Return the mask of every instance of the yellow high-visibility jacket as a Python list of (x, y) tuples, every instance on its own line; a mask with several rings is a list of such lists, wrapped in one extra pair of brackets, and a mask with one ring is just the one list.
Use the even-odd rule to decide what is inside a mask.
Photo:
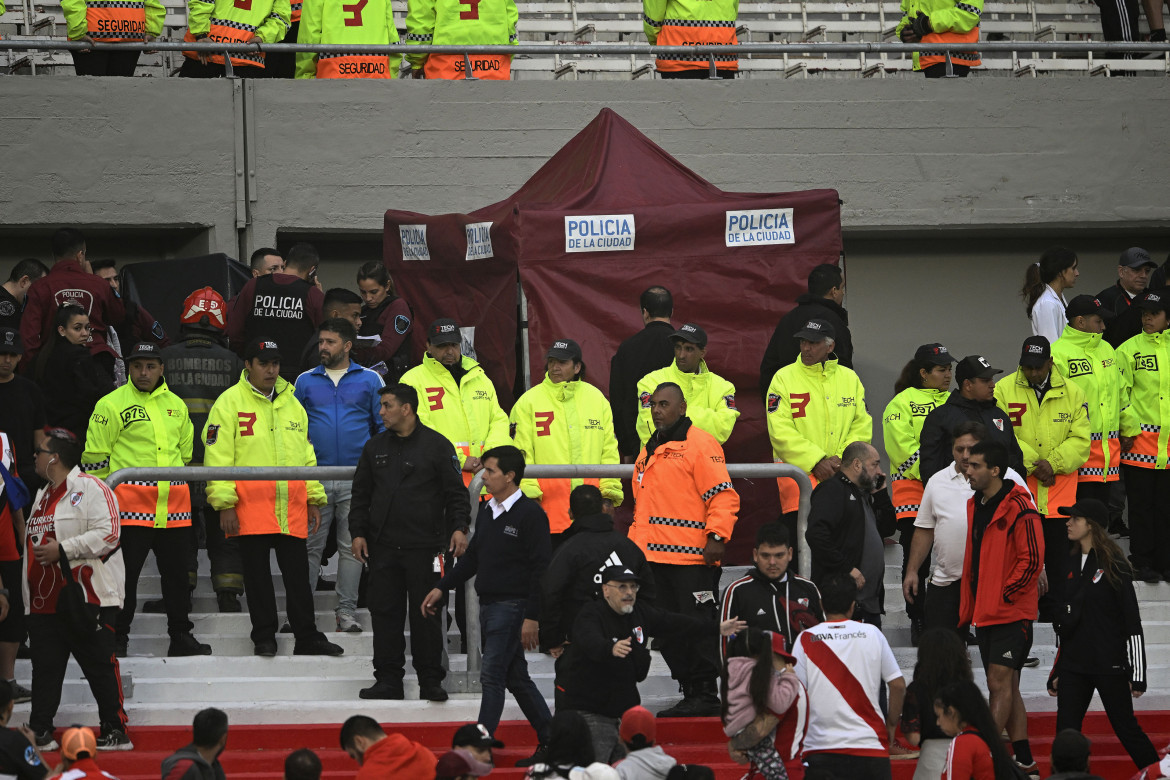
[(872, 419), (866, 408), (864, 387), (855, 372), (839, 365), (835, 358), (808, 367), (798, 358), (795, 362), (778, 370), (768, 388), (767, 409), (768, 430), (775, 461), (790, 463), (809, 473), (823, 457), (840, 456), (848, 444), (857, 441), (870, 441), (872, 437)]
[(1119, 480), (1120, 446), (1119, 439), (1122, 372), (1113, 347), (1102, 339), (1104, 335), (1079, 331), (1067, 324), (1061, 336), (1051, 347), (1055, 367), (1084, 392), (1089, 411), (1090, 441), (1090, 452), (1088, 460), (1078, 471), (1078, 480), (1084, 482), (1110, 482)]
[[(524, 453), (526, 464), (620, 464), (620, 459), (613, 427), (611, 407), (601, 391), (584, 381), (553, 383), (546, 374), (544, 381), (523, 394), (517, 401), (510, 416), (514, 444)], [(549, 519), (551, 533), (561, 533), (571, 524), (568, 515), (569, 497), (572, 489), (582, 484), (598, 485), (604, 497), (619, 506), (624, 498), (620, 478), (588, 479), (526, 479), (521, 481), (521, 488), (528, 497), (540, 500)]]
[(640, 406), (639, 414), (636, 426), (642, 448), (654, 430), (650, 407), (650, 397), (660, 383), (673, 382), (681, 387), (687, 406), (686, 413), (694, 425), (714, 436), (720, 445), (725, 444), (732, 432), (739, 415), (735, 400), (735, 387), (731, 382), (710, 371), (704, 360), (697, 374), (680, 372), (675, 363), (646, 375), (637, 384)]
[(1152, 469), (1167, 469), (1170, 465), (1170, 358), (1170, 336), (1166, 331), (1154, 334), (1140, 333), (1123, 343), (1116, 351), (1123, 375), (1121, 393), (1121, 436), (1135, 438), (1131, 449), (1120, 456), (1122, 464)]

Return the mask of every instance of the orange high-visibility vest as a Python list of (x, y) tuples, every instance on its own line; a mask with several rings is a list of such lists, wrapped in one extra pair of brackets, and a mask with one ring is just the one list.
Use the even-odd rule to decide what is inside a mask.
[[(188, 0), (188, 28), (184, 41), (194, 42), (204, 36), (203, 41), (230, 43), (277, 43), (284, 39), (289, 31), (291, 10), (290, 0)], [(263, 52), (232, 53), (230, 60), (233, 65), (264, 67), (265, 60)], [(210, 62), (222, 65), (224, 60), (223, 54), (210, 56)], [(199, 58), (195, 51), (185, 51), (184, 55), (193, 59)]]
[(62, 0), (61, 7), (67, 23), (67, 34), (71, 41), (87, 36), (99, 43), (142, 42), (149, 36), (158, 36), (162, 32), (166, 10), (159, 0)]

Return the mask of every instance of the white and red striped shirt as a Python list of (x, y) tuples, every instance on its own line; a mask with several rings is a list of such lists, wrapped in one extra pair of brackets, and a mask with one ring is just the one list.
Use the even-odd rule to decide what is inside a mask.
[(795, 671), (808, 690), (810, 715), (804, 746), (804, 753), (831, 752), (863, 756), (889, 756), (887, 729), (878, 702), (880, 683), (902, 678), (902, 674), (888, 643), (878, 628), (872, 625), (847, 620), (822, 623), (801, 632), (792, 651), (797, 660)]

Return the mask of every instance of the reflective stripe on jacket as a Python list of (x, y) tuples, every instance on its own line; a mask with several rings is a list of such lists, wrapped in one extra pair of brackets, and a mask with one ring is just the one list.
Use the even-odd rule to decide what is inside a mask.
[(685, 565), (702, 565), (707, 536), (715, 533), (727, 541), (732, 537), (741, 500), (730, 481), (722, 448), (712, 436), (694, 425), (690, 425), (685, 440), (663, 442), (650, 457), (644, 447), (636, 461), (632, 483), (632, 495), (635, 501), (634, 519), (628, 537), (640, 547), (651, 562)]
[[(424, 355), (422, 364), (411, 369), (402, 376), (401, 382), (412, 386), (419, 395), (418, 416), (421, 422), (447, 437), (455, 447), (462, 468), (468, 457), (480, 457), (485, 450), (498, 446), (512, 443), (509, 431), (509, 419), (500, 406), (494, 385), (478, 363), (467, 357), (461, 357), (464, 373), (457, 386), (450, 370), (429, 355)], [(469, 486), (473, 475), (463, 471), (464, 483)]]
[[(192, 42), (204, 35), (203, 42), (247, 43), (254, 41), (260, 43), (280, 43), (289, 32), (291, 11), (290, 0), (188, 0), (188, 28), (184, 41)], [(231, 54), (230, 59), (233, 65), (264, 67), (265, 60), (263, 52)], [(210, 62), (222, 65), (224, 60), (223, 54), (210, 56)], [(199, 56), (192, 51), (185, 51), (183, 55), (196, 60)]]
[[(1084, 394), (1077, 384), (1069, 382), (1055, 367), (1049, 374), (1049, 388), (1040, 403), (1021, 369), (996, 383), (994, 393), (998, 406), (1006, 411), (1023, 455), (1029, 486), (1033, 493), (1038, 511), (1047, 518), (1059, 516), (1058, 506), (1071, 506), (1076, 500), (1077, 471), (1088, 459), (1090, 431), (1087, 406)], [(1044, 487), (1032, 476), (1038, 460), (1047, 460), (1056, 475), (1055, 485)]]
[(1133, 447), (1127, 452), (1122, 452), (1120, 458), (1122, 464), (1154, 469), (1166, 469), (1170, 460), (1168, 441), (1170, 435), (1170, 339), (1165, 332), (1149, 334), (1143, 332), (1131, 338), (1118, 347), (1115, 354), (1121, 365), (1122, 375), (1121, 398), (1121, 436), (1134, 438)]
[(645, 446), (654, 429), (650, 406), (650, 397), (659, 385), (666, 382), (673, 382), (681, 387), (687, 406), (687, 415), (696, 426), (710, 434), (722, 445), (729, 439), (740, 413), (736, 406), (734, 385), (729, 381), (710, 371), (705, 361), (701, 361), (698, 374), (679, 371), (676, 363), (649, 373), (637, 383), (640, 407), (636, 425), (641, 447)]
[[(610, 405), (598, 389), (583, 381), (553, 383), (547, 375), (542, 383), (526, 392), (517, 400), (510, 417), (515, 445), (524, 453), (526, 464), (620, 464)], [(583, 484), (599, 486), (603, 496), (619, 506), (624, 499), (620, 478), (599, 479), (523, 479), (520, 487), (528, 497), (539, 500), (549, 519), (551, 533), (562, 533), (571, 523), (568, 516), (569, 496), (573, 488)]]
[[(738, 12), (738, 0), (643, 0), (643, 25), (649, 44), (663, 46), (718, 45), (737, 46), (736, 23)], [(710, 56), (660, 55), (657, 59), (657, 70), (666, 72), (709, 68)], [(717, 69), (734, 71), (738, 69), (738, 58), (732, 49), (727, 55), (714, 55)]]
[[(822, 458), (841, 455), (848, 444), (857, 441), (869, 442), (872, 438), (872, 420), (865, 405), (865, 390), (857, 374), (850, 369), (840, 366), (835, 358), (808, 367), (798, 358), (795, 362), (778, 370), (769, 385), (767, 399), (767, 425), (775, 462), (789, 462), (809, 474)], [(782, 477), (779, 481), (783, 513), (797, 509), (795, 483)]]
[(920, 434), (927, 415), (935, 408), (944, 404), (950, 394), (950, 390), (935, 390), (920, 388), (906, 388), (892, 399), (885, 409), (882, 428), (885, 449), (889, 462), (891, 486), (896, 513), (899, 519), (916, 517), (924, 487), (920, 474)]
[[(902, 0), (901, 8), (903, 17), (895, 28), (895, 36), (899, 35), (904, 27), (912, 23), (920, 12), (927, 16), (934, 32), (923, 37), (921, 41), (922, 49), (914, 53), (914, 70), (920, 70), (935, 64), (945, 63), (946, 57), (943, 51), (929, 49), (929, 43), (968, 43), (977, 44), (979, 40), (979, 24), (984, 5), (983, 0)], [(980, 53), (973, 46), (970, 51), (951, 51), (952, 64), (975, 67), (981, 65)]]
[[(101, 398), (90, 416), (81, 467), (88, 474), (104, 480), (111, 472), (130, 467), (181, 467), (190, 463), (193, 446), (193, 428), (186, 405), (181, 398), (169, 390), (164, 378), (152, 392), (142, 392), (129, 382)], [(122, 525), (162, 528), (191, 526), (191, 501), (189, 486), (184, 482), (130, 481), (115, 487)]]
[[(317, 466), (315, 453), (309, 441), (307, 413), (294, 396), (292, 386), (282, 379), (277, 378), (275, 399), (270, 401), (250, 384), (245, 370), (239, 383), (225, 391), (213, 404), (204, 433), (205, 465), (210, 467)], [(208, 481), (207, 495), (210, 506), (219, 511), (234, 507), (237, 511), (241, 535), (285, 534), (303, 538), (307, 536), (307, 504), (326, 505), (325, 493), (319, 481), (241, 481)]]
[(99, 43), (134, 42), (144, 42), (148, 36), (159, 36), (162, 32), (166, 13), (165, 8), (159, 0), (62, 0), (61, 7), (66, 20), (68, 37), (71, 41), (87, 36)]
[[(512, 0), (413, 0), (408, 5), (406, 24), (407, 34), (405, 40), (408, 45), (515, 45), (517, 41), (518, 9)], [(423, 67), (426, 78), (445, 79), (463, 79), (465, 66), (464, 55), (443, 54), (425, 55), (408, 54), (407, 58), (414, 68)], [(474, 76), (479, 79), (510, 80), (510, 55), (468, 55)]]
[[(333, 2), (322, 0), (305, 0), (297, 36), (297, 43), (358, 45), (369, 44), (397, 44), (399, 40), (390, 0), (360, 0)], [(402, 55), (384, 55), (356, 53), (338, 53), (318, 54), (309, 52), (296, 54), (296, 78), (397, 78)]]
[(1061, 337), (1052, 344), (1052, 355), (1055, 366), (1084, 392), (1089, 411), (1090, 441), (1090, 453), (1088, 459), (1078, 472), (1078, 480), (1082, 482), (1106, 482), (1117, 481), (1119, 477), (1120, 449), (1119, 441), (1122, 371), (1112, 346), (1103, 340), (1102, 334), (1088, 333), (1077, 330), (1067, 324)]

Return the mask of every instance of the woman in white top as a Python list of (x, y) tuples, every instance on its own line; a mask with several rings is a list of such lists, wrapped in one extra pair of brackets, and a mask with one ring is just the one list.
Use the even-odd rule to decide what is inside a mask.
[(1027, 269), (1021, 294), (1026, 303), (1026, 312), (1031, 321), (1033, 335), (1045, 336), (1051, 344), (1059, 338), (1067, 322), (1065, 312), (1067, 304), (1063, 294), (1065, 290), (1074, 287), (1079, 274), (1077, 269), (1078, 261), (1076, 254), (1070, 250), (1062, 247), (1052, 247), (1042, 254), (1039, 262), (1031, 264)]

